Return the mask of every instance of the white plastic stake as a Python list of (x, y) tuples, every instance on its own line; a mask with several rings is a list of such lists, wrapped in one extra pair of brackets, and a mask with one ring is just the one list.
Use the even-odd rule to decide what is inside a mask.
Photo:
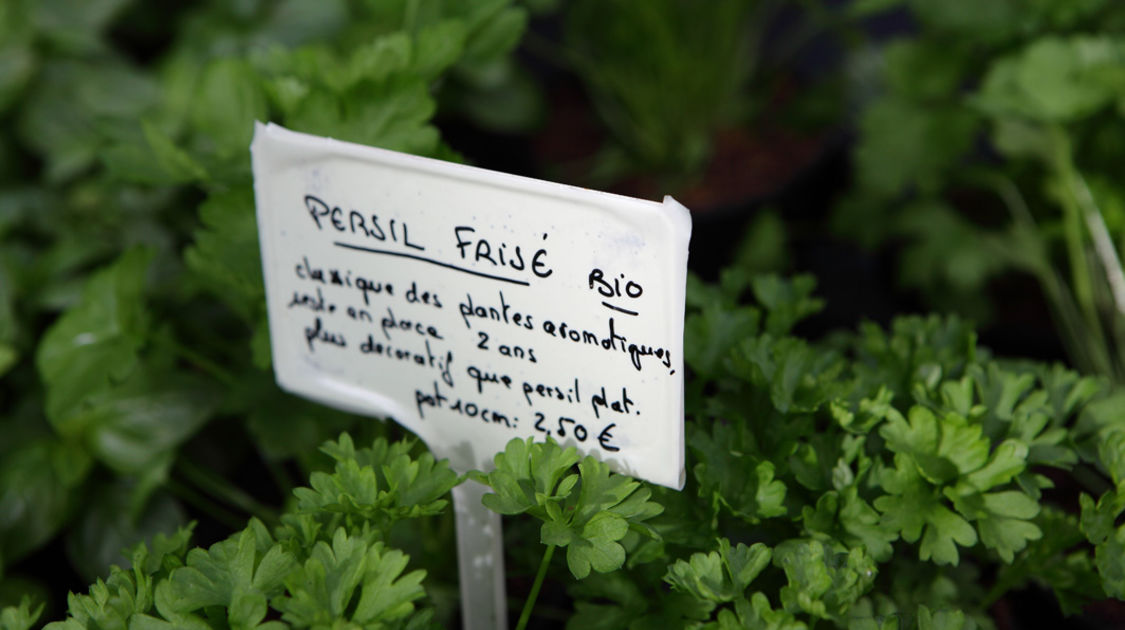
[(478, 482), (467, 480), (452, 490), (456, 523), (459, 577), (462, 602), (463, 630), (503, 629), (508, 627), (504, 576), (501, 516), (483, 506), (480, 499), (490, 489)]
[[(333, 407), (375, 417), (391, 417), (417, 435), (456, 471), (491, 470), (494, 456), (513, 438), (552, 439), (604, 460), (613, 470), (677, 489), (684, 483), (683, 385), (682, 351), (689, 213), (670, 197), (659, 204), (317, 137), (259, 124), (251, 149), (273, 364), (278, 384), (285, 390)], [(506, 616), (499, 518), (480, 505), (484, 487), (470, 482), (454, 490), (463, 610), (466, 630), (505, 628)]]

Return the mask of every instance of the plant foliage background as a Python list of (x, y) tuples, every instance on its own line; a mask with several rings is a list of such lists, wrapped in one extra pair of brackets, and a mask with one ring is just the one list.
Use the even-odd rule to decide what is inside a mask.
[[(1012, 593), (1050, 591), (1061, 614), (1090, 616), (1087, 604), (1125, 597), (1125, 390), (1121, 387), (1125, 283), (1121, 270), (1125, 201), (1117, 176), (1125, 108), (1125, 12), (1109, 0), (1052, 3), (862, 0), (834, 4), (724, 1), (702, 10), (677, 0), (599, 3), (425, 0), (221, 1), (162, 5), (124, 0), (9, 0), (0, 11), (0, 628), (419, 628), (455, 626), (458, 606), (448, 490), (463, 480), (393, 425), (341, 414), (280, 393), (272, 381), (247, 148), (254, 120), (442, 159), (466, 160), (443, 140), (437, 125), (529, 135), (549, 108), (536, 63), (562, 64), (586, 91), (603, 142), (584, 166), (587, 184), (649, 175), (674, 192), (701, 185), (729, 130), (760, 123), (849, 129), (854, 178), (831, 210), (836, 239), (852, 239), (894, 261), (906, 286), (938, 312), (822, 332), (813, 324), (825, 306), (810, 275), (794, 275), (781, 241), (801, 225), (761, 213), (725, 270), (712, 282), (691, 278), (686, 322), (688, 483), (680, 493), (628, 479), (560, 444), (513, 441), (477, 479), (492, 487), (484, 505), (504, 515), (513, 616), (533, 628), (993, 628)], [(989, 283), (1012, 276), (1030, 281), (1052, 313), (1070, 366), (992, 354), (963, 316), (997, 317)], [(794, 80), (786, 71), (796, 49), (826, 38), (841, 46), (846, 64)], [(870, 35), (881, 18), (906, 24), (890, 41)], [(793, 90), (780, 122), (770, 100)]]

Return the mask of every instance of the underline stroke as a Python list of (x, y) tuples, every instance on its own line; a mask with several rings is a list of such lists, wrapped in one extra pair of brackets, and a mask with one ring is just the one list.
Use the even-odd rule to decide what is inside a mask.
[(371, 253), (407, 258), (481, 277), (524, 286), (530, 286), (528, 281), (499, 276), (461, 267), (448, 263), (421, 256), (403, 252), (371, 248), (335, 241), (334, 245), (338, 247)]
[(633, 311), (622, 308), (608, 303), (602, 300), (601, 304), (606, 307), (619, 312), (634, 316), (638, 316), (638, 312)]

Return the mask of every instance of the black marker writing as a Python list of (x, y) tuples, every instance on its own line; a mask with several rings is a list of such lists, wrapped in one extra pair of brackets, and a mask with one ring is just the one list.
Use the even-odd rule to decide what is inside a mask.
[(365, 215), (357, 210), (352, 209), (345, 212), (341, 207), (333, 206), (316, 196), (310, 194), (304, 196), (304, 205), (319, 231), (329, 226), (339, 232), (348, 232), (354, 235), (366, 237), (382, 242), (402, 243), (406, 247), (421, 251), (426, 248), (410, 241), (408, 225), (404, 222), (398, 222), (392, 218), (389, 222), (389, 232), (383, 228), (378, 215), (374, 214)]

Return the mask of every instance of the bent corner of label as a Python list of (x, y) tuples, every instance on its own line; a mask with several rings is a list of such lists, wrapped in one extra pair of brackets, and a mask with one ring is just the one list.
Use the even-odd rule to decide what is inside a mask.
[(254, 120), (254, 129), (250, 147), (253, 152), (255, 145), (259, 144), (264, 138), (268, 134), (272, 132), (272, 128), (276, 126), (274, 123), (268, 121), (264, 122), (259, 120)]
[(683, 234), (685, 239), (689, 239), (692, 229), (692, 218), (689, 209), (669, 195), (665, 195), (663, 201), (663, 205), (666, 211), (666, 216), (674, 223), (676, 228), (679, 233)]

